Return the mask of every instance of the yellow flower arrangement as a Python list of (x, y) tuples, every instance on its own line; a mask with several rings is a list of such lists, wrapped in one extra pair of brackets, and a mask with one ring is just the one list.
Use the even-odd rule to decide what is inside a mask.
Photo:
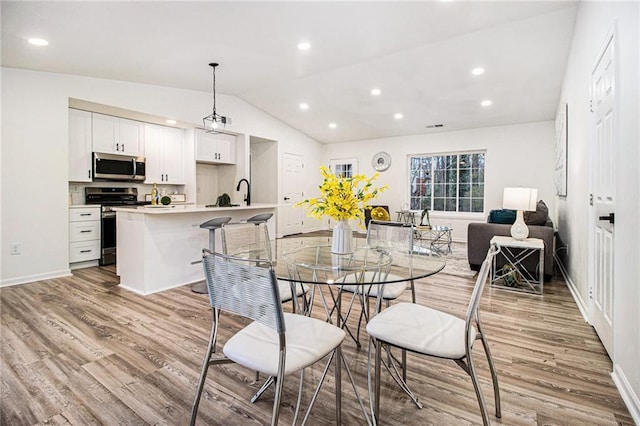
[(364, 216), (363, 209), (370, 208), (368, 205), (369, 201), (376, 198), (380, 192), (389, 189), (387, 185), (380, 187), (374, 187), (372, 182), (379, 178), (379, 173), (374, 174), (370, 179), (363, 174), (359, 174), (349, 178), (337, 177), (327, 166), (321, 166), (320, 169), (323, 181), (319, 188), (321, 196), (317, 198), (310, 198), (297, 203), (295, 207), (306, 206), (308, 215), (320, 219), (325, 215), (335, 220), (360, 219), (360, 226), (363, 226)]

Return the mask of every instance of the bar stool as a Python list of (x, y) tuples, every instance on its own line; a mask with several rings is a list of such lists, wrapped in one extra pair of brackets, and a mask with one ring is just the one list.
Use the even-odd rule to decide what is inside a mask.
[(273, 215), (273, 213), (265, 213), (261, 214), (257, 214), (246, 220), (246, 222), (258, 224), (257, 223), (267, 222)]
[[(215, 231), (223, 226), (222, 225), (230, 221), (232, 217), (218, 217), (209, 220), (201, 224), (200, 228), (209, 230), (209, 247), (208, 247), (211, 252), (215, 252)], [(206, 294), (209, 292), (205, 281), (196, 283), (191, 287), (191, 291), (201, 294)]]

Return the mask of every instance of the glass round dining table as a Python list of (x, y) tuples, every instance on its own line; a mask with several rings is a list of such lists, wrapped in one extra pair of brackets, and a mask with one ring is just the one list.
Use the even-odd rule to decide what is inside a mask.
[(353, 251), (344, 255), (331, 252), (331, 236), (306, 236), (302, 234), (277, 239), (272, 244), (272, 259), (276, 264), (276, 274), (279, 279), (295, 281), (310, 284), (340, 284), (347, 275), (359, 274), (365, 281), (360, 282), (379, 285), (401, 281), (415, 280), (435, 274), (443, 269), (446, 262), (440, 254), (416, 245), (410, 250), (399, 250), (395, 247), (379, 245), (368, 245), (365, 237), (354, 237)]
[[(267, 246), (246, 245), (233, 252), (234, 256), (255, 259), (267, 259), (271, 261), (278, 280), (290, 282), (295, 310), (302, 314), (311, 315), (312, 307), (319, 305), (323, 308), (327, 321), (345, 329), (359, 347), (359, 341), (346, 326), (349, 311), (356, 297), (370, 293), (372, 287), (399, 282), (411, 282), (437, 273), (443, 269), (446, 262), (438, 253), (416, 245), (409, 249), (399, 250), (395, 247), (368, 244), (364, 236), (354, 238), (353, 249), (350, 253), (340, 254), (331, 252), (331, 237), (301, 234), (273, 240)], [(336, 360), (336, 367), (339, 372), (344, 364), (367, 424), (376, 424), (375, 416), (369, 416), (345, 360), (341, 354)], [(341, 295), (348, 286), (352, 296), (346, 313), (342, 313), (341, 303)], [(376, 291), (376, 301), (374, 312), (379, 312), (384, 291)], [(297, 296), (296, 286), (304, 286), (305, 290), (302, 295), (302, 305)], [(363, 311), (368, 311), (368, 302), (362, 304)], [(315, 298), (320, 299), (320, 303), (314, 303)], [(337, 378), (336, 387), (341, 387)], [(369, 313), (365, 312), (365, 317), (369, 318)], [(263, 387), (269, 386), (267, 381)]]
[(437, 273), (443, 269), (446, 263), (439, 253), (417, 245), (410, 250), (406, 246), (400, 251), (397, 246), (369, 245), (365, 237), (355, 237), (351, 253), (339, 254), (331, 252), (331, 236), (323, 236), (301, 234), (272, 240), (268, 246), (248, 244), (231, 253), (235, 256), (256, 259), (271, 259), (277, 279), (298, 283), (334, 287), (340, 287), (346, 284), (376, 286), (393, 283), (414, 281)]

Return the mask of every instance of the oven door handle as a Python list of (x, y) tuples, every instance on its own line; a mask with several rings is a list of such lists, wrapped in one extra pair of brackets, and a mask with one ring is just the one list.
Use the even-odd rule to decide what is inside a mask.
[(116, 212), (103, 212), (102, 214), (102, 218), (112, 218), (116, 217)]

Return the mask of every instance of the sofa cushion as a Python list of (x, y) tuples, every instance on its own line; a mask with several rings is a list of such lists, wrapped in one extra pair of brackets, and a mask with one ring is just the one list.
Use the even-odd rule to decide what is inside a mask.
[(537, 204), (535, 212), (524, 212), (524, 220), (527, 225), (545, 225), (548, 219), (548, 208), (544, 202), (541, 199)]
[(516, 219), (516, 210), (500, 209), (502, 210), (491, 210), (488, 217), (488, 223), (509, 224), (513, 224)]

